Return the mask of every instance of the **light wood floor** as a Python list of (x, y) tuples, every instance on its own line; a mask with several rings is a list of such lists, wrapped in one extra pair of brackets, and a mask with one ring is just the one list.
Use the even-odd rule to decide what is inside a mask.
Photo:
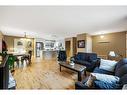
[(45, 60), (39, 59), (33, 59), (31, 65), (20, 68), (16, 68), (15, 70), (14, 77), (16, 81), (17, 84), (16, 89), (74, 89), (75, 87), (75, 85), (74, 85), (77, 80), (77, 73), (72, 71), (65, 68), (62, 68), (62, 72), (59, 71), (59, 65), (56, 60), (52, 59), (54, 60), (49, 59)]

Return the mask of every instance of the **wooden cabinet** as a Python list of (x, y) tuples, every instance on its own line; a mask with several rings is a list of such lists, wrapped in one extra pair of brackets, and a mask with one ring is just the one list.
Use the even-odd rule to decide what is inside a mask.
[(0, 65), (0, 89), (8, 89), (9, 77), (9, 67), (7, 63), (8, 55), (2, 62)]

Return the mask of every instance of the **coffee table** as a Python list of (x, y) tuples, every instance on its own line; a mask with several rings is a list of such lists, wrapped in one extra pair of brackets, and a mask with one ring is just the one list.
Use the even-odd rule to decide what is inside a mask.
[(60, 68), (60, 73), (61, 71), (61, 67), (64, 67), (74, 71), (78, 72), (78, 81), (81, 81), (82, 80), (82, 76), (81, 78), (83, 72), (85, 72), (86, 68), (87, 67), (79, 64), (74, 63), (76, 64), (72, 65), (70, 65), (69, 62), (59, 62)]

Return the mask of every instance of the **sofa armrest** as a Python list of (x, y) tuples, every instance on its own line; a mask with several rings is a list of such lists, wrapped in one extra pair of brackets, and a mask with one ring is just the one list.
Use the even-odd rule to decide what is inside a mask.
[(92, 61), (95, 63), (95, 67), (99, 67), (100, 65), (100, 58), (96, 58), (98, 59)]
[(86, 62), (86, 66), (88, 66), (86, 70), (86, 71), (91, 72), (93, 72), (95, 68), (100, 66), (100, 58), (95, 59), (97, 60), (93, 60), (89, 62)]
[(122, 88), (122, 90), (127, 90), (127, 84), (124, 84)]
[(93, 68), (93, 70), (97, 67), (101, 66), (100, 65), (100, 59), (98, 58), (95, 60), (93, 60), (89, 63), (91, 64), (91, 68)]
[(87, 82), (87, 81), (89, 77), (90, 76), (87, 77), (80, 82), (81, 81), (75, 82), (75, 89), (78, 90), (84, 90), (82, 89), (86, 90), (85, 89), (87, 90), (92, 89), (94, 88), (90, 88), (84, 84)]
[(84, 84), (81, 82), (76, 82), (75, 85), (75, 89), (78, 90), (89, 89), (89, 87), (88, 87)]
[(95, 83), (93, 83), (93, 87), (89, 87), (84, 84), (87, 82), (87, 81), (89, 77), (86, 78), (80, 82), (79, 81), (75, 83), (75, 89), (78, 90), (84, 90), (82, 89), (87, 90), (88, 90), (99, 89), (95, 87)]

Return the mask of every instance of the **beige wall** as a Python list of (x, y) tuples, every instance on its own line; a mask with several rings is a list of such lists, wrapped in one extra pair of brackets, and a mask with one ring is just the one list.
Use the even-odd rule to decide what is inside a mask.
[(93, 52), (95, 52), (99, 55), (108, 55), (109, 51), (114, 51), (118, 54), (123, 55), (125, 58), (126, 54), (126, 32), (118, 32), (114, 33), (111, 33), (103, 35), (104, 37), (105, 38), (101, 38), (100, 35), (93, 36), (92, 39), (93, 44), (91, 45), (93, 45), (92, 48)]
[(1, 31), (0, 32), (0, 52), (2, 52), (2, 41), (3, 35)]
[(11, 36), (4, 36), (4, 39), (7, 45), (8, 51), (11, 51), (11, 48), (14, 48), (14, 38), (18, 38), (17, 37)]
[(91, 53), (92, 51), (92, 37), (91, 36), (87, 34), (86, 39), (86, 52), (87, 52)]
[[(85, 40), (86, 42), (86, 33), (82, 34), (78, 34), (77, 37), (77, 42), (80, 40)], [(77, 52), (85, 52), (85, 48), (78, 48), (78, 45), (77, 47)]]
[(2, 32), (0, 30), (0, 38), (4, 37), (3, 36)]
[(80, 40), (85, 40), (85, 48), (78, 48), (77, 46), (77, 52), (92, 52), (92, 37), (86, 33), (82, 33), (84, 34), (78, 34), (77, 37), (77, 42)]
[[(14, 51), (12, 50), (14, 47), (14, 39), (21, 39), (23, 37), (10, 36), (6, 36), (5, 34), (4, 39), (7, 45), (8, 51)], [(33, 53), (34, 55), (34, 39), (32, 38), (29, 39), (32, 40), (32, 44), (33, 46), (32, 45)], [(27, 48), (26, 49), (27, 51)]]

